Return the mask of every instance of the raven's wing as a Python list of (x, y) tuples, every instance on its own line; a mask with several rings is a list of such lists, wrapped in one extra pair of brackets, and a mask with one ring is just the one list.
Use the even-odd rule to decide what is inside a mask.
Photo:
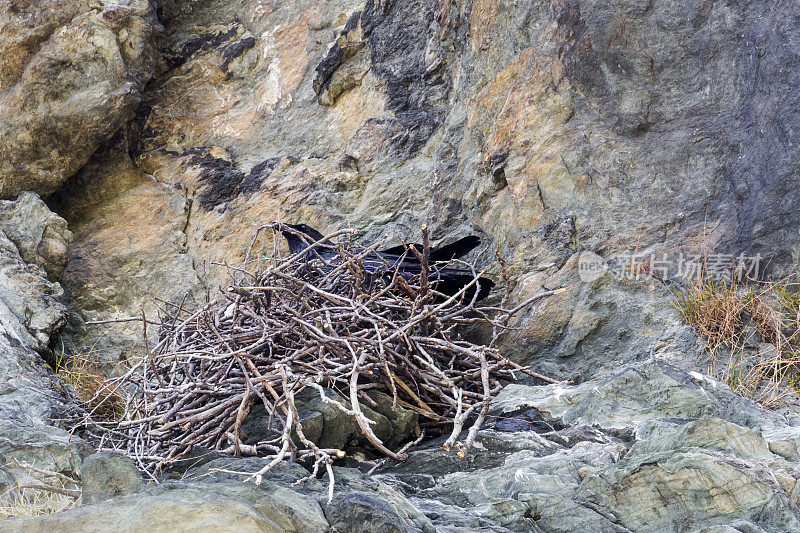
[(390, 271), (395, 269), (412, 274), (418, 274), (421, 270), (421, 264), (413, 254), (406, 254), (404, 258), (402, 254), (394, 254), (379, 252), (376, 254), (369, 254), (363, 261), (366, 270), (371, 272), (384, 271)]
[[(472, 274), (465, 271), (461, 271), (448, 269), (447, 271), (431, 275), (430, 280), (432, 285), (435, 290), (449, 296), (454, 295), (465, 286), (472, 282), (474, 278)], [(477, 302), (484, 299), (495, 285), (495, 283), (489, 279), (484, 277), (479, 277), (476, 283), (467, 289), (464, 293), (464, 300), (470, 302), (475, 294), (476, 287), (478, 290)]]
[[(449, 261), (464, 256), (480, 244), (480, 237), (472, 235), (455, 241), (447, 245), (438, 248), (432, 249), (429, 256), (431, 261)], [(381, 250), (378, 253), (385, 256), (402, 256), (410, 246), (414, 246), (418, 251), (422, 251), (424, 245), (417, 243), (413, 243), (408, 245), (401, 245)], [(416, 257), (409, 249), (407, 256)]]
[(472, 235), (457, 240), (447, 245), (431, 250), (429, 258), (433, 261), (449, 261), (464, 256), (480, 244), (480, 237)]
[[(402, 256), (410, 246), (414, 246), (417, 250), (422, 251), (424, 245), (417, 243), (413, 243), (408, 245), (401, 245), (393, 247), (378, 251), (379, 254), (384, 255)], [(412, 253), (409, 249), (407, 253), (413, 256), (413, 251)]]
[[(466, 270), (449, 268), (436, 269), (429, 273), (429, 283), (435, 290), (448, 296), (452, 296), (474, 280), (474, 275)], [(408, 281), (418, 283), (421, 272), (421, 265), (417, 263), (405, 262), (390, 263), (390, 268), (386, 268), (386, 263), (381, 264), (364, 262), (367, 269), (371, 274), (382, 273), (387, 276), (392, 276), (396, 268), (399, 275)], [(493, 281), (485, 277), (479, 277), (476, 283), (467, 289), (464, 294), (465, 301), (471, 301), (478, 288), (478, 301), (484, 299), (495, 285)]]
[(281, 233), (287, 241), (291, 253), (294, 254), (301, 252), (309, 247), (316, 241), (322, 245), (316, 248), (319, 250), (326, 248), (329, 250), (333, 247), (333, 243), (324, 239), (324, 237), (320, 232), (305, 224), (288, 224), (281, 222), (275, 222), (268, 225), (270, 228)]

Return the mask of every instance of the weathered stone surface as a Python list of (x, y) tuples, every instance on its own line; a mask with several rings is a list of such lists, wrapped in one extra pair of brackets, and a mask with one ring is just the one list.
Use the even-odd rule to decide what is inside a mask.
[(636, 442), (622, 461), (594, 472), (584, 472), (580, 492), (586, 500), (615, 511), (620, 524), (633, 531), (677, 531), (688, 530), (711, 523), (724, 524), (732, 519), (749, 519), (773, 531), (792, 531), (800, 528), (797, 499), (792, 497), (798, 474), (797, 467), (771, 454), (763, 437), (757, 432), (715, 419), (706, 419), (675, 427), (656, 438)]
[(737, 520), (728, 525), (724, 525), (712, 526), (695, 531), (694, 533), (763, 533), (765, 531), (751, 522), (742, 520)]
[[(390, 525), (403, 532), (408, 531), (430, 533), (438, 531), (424, 513), (399, 491), (378, 479), (368, 477), (357, 470), (349, 468), (333, 467), (336, 488), (333, 501), (328, 504), (328, 480), (326, 475), (321, 479), (310, 479), (297, 486), (295, 482), (309, 473), (302, 466), (285, 463), (278, 464), (265, 476), (263, 484), (255, 491), (251, 485), (241, 483), (242, 476), (232, 472), (256, 472), (270, 461), (260, 458), (228, 458), (217, 459), (183, 474), (182, 478), (190, 482), (190, 486), (201, 487), (210, 492), (217, 493), (235, 488), (239, 494), (247, 494), (248, 498), (259, 499), (263, 508), (276, 508), (293, 513), (294, 527), (301, 531), (364, 531), (381, 530)], [(326, 529), (328, 523), (336, 529)], [(320, 517), (326, 526), (320, 525)], [(302, 525), (309, 529), (300, 529)]]
[(59, 284), (48, 281), (44, 276), (44, 271), (37, 266), (26, 263), (21, 257), (15, 244), (0, 229), (0, 315), (5, 335), (9, 341), (17, 346), (40, 351), (47, 350), (51, 335), (56, 332), (63, 326), (65, 319), (65, 309), (60, 300), (63, 290)]
[[(23, 237), (21, 247), (36, 240), (36, 232), (52, 220), (62, 220), (51, 213), (49, 217), (37, 206), (37, 214), (30, 219), (22, 216), (12, 224), (8, 219), (0, 223), (5, 229), (0, 229), (0, 469), (5, 475), (0, 477), (0, 493), (14, 480), (30, 480), (30, 473), (20, 469), (14, 460), (57, 471), (69, 472), (80, 463), (80, 457), (86, 453), (85, 444), (76, 436), (71, 439), (69, 432), (58, 426), (57, 420), (64, 420), (69, 415), (68, 396), (63, 389), (63, 384), (54, 377), (38, 352), (47, 353), (53, 336), (64, 324), (66, 311), (60, 301), (62, 290), (59, 284), (47, 280), (42, 269), (23, 260), (17, 247), (5, 234), (6, 228), (12, 236)], [(5, 203), (1, 207), (3, 213), (25, 212), (25, 206), (38, 205), (32, 198), (21, 198), (16, 206)], [(32, 241), (25, 240), (27, 227), (31, 230)]]
[(503, 349), (513, 358), (533, 365), (552, 376), (580, 381), (591, 378), (607, 370), (611, 361), (631, 363), (653, 357), (661, 361), (688, 368), (696, 363), (689, 355), (699, 347), (693, 330), (670, 304), (673, 298), (669, 287), (662, 282), (646, 276), (639, 279), (617, 280), (607, 272), (590, 281), (582, 281), (578, 271), (582, 254), (574, 253), (557, 272), (537, 271), (523, 275), (520, 280), (518, 301), (537, 294), (544, 287), (564, 287), (566, 291), (550, 298), (522, 313), (517, 322), (520, 332), (519, 336), (511, 335), (502, 344)]
[(270, 493), (240, 483), (214, 486), (187, 483), (181, 487), (171, 484), (148, 487), (140, 493), (92, 505), (87, 505), (43, 518), (9, 519), (0, 524), (9, 530), (24, 532), (68, 531), (101, 532), (112, 530), (132, 533), (139, 532), (207, 531), (269, 533), (315, 533), (327, 530), (327, 524), (315, 500), (286, 491), (277, 491)]
[[(678, 17), (669, 5), (651, 9), (634, 0), (607, 5), (592, 0), (500, 6), (487, 0), (462, 3), (339, 1), (322, 3), (311, 0), (276, 4), (247, 0), (239, 4), (211, 0), (203, 3), (165, 2), (164, 75), (151, 84), (126, 134), (130, 164), (98, 163), (112, 197), (132, 189), (128, 177), (132, 166), (166, 186), (156, 193), (168, 204), (179, 186), (190, 206), (183, 247), (141, 253), (143, 264), (162, 264), (188, 255), (209, 288), (226, 283), (225, 269), (211, 263), (240, 260), (255, 226), (277, 218), (306, 221), (325, 230), (346, 224), (358, 228), (366, 239), (395, 234), (411, 240), (425, 221), (437, 239), (450, 239), (477, 231), (506, 258), (515, 301), (546, 287), (565, 285), (569, 290), (519, 317), (521, 329), (507, 340), (508, 352), (559, 376), (589, 380), (608, 363), (631, 363), (652, 352), (668, 352), (685, 361), (694, 338), (664, 302), (671, 293), (658, 279), (580, 281), (575, 267), (581, 250), (591, 250), (607, 258), (678, 251), (762, 254), (777, 272), (791, 267), (800, 219), (789, 208), (796, 192), (791, 161), (798, 144), (780, 132), (794, 131), (794, 30), (784, 24), (796, 13), (796, 6), (741, 3), (723, 6), (705, 1), (682, 6)], [(85, 172), (68, 192), (60, 210), (71, 223), (115, 226), (115, 214), (100, 203), (71, 209), (96, 187)], [(109, 242), (77, 240), (74, 253), (101, 257), (127, 254)], [(73, 275), (75, 299), (93, 300), (105, 288), (89, 286), (87, 270)], [(132, 219), (127, 226), (140, 235), (162, 235), (164, 220)], [(141, 279), (124, 291), (142, 295), (157, 285)], [(495, 277), (500, 270), (488, 252), (479, 263)], [(75, 332), (77, 345), (91, 344), (96, 334)], [(102, 305), (102, 311), (119, 317), (129, 311)], [(169, 291), (185, 274), (161, 281)], [(686, 43), (704, 59), (691, 61)], [(746, 83), (757, 72), (762, 84)], [(113, 161), (118, 146), (106, 150)], [(775, 148), (782, 157), (765, 156)]]
[(532, 387), (511, 384), (501, 391), (494, 405), (501, 413), (513, 413), (533, 406), (546, 421), (570, 425), (595, 425), (606, 431), (631, 435), (653, 419), (691, 420), (705, 418), (721, 418), (745, 427), (768, 432), (800, 424), (800, 417), (791, 411), (784, 414), (763, 409), (752, 401), (734, 394), (727, 385), (696, 372), (689, 372), (663, 362), (651, 360), (638, 365), (623, 368), (606, 377), (575, 386), (550, 385), (545, 387)]
[(0, 228), (17, 247), (23, 260), (40, 267), (45, 271), (49, 280), (56, 282), (60, 281), (68, 260), (67, 247), (73, 236), (67, 228), (67, 223), (64, 219), (52, 212), (34, 192), (24, 192), (15, 201), (0, 201)]
[(112, 452), (99, 452), (89, 456), (82, 462), (81, 469), (82, 503), (87, 504), (94, 503), (129, 494), (138, 491), (145, 482), (133, 461), (123, 454)]
[(162, 30), (149, 0), (127, 0), (119, 2), (85, 2), (78, 0), (50, 0), (46, 2), (5, 0), (0, 7), (5, 16), (0, 34), (0, 53), (4, 58), (0, 63), (0, 105), (11, 112), (3, 114), (0, 120), (0, 198), (8, 198), (28, 189), (43, 195), (49, 195), (85, 163), (94, 150), (131, 117), (140, 98), (143, 85), (153, 76), (155, 35)]
[(391, 448), (397, 447), (406, 440), (411, 440), (417, 436), (416, 432), (419, 417), (417, 413), (411, 410), (405, 408), (400, 405), (394, 405), (392, 396), (378, 391), (371, 391), (366, 394), (375, 404), (370, 404), (371, 410), (387, 418), (392, 427), (392, 437), (386, 441), (387, 445)]
[[(362, 448), (367, 442), (355, 419), (331, 403), (322, 401), (317, 390), (309, 388), (297, 395), (296, 400), (304, 435), (309, 439), (324, 448), (355, 450)], [(368, 419), (374, 421), (373, 431), (390, 449), (398, 449), (406, 442), (414, 439), (417, 435), (417, 414), (398, 405), (396, 409), (392, 408), (392, 396), (372, 390), (368, 395), (372, 402), (365, 399), (360, 402), (362, 411)], [(254, 444), (279, 437), (275, 430), (267, 431), (270, 415), (262, 405), (256, 403), (242, 424), (245, 444)], [(349, 400), (332, 390), (327, 390), (326, 395), (329, 399), (339, 402), (346, 408), (350, 408)], [(299, 442), (296, 432), (293, 432), (293, 441)]]
[[(186, 253), (186, 226), (191, 206), (184, 193), (145, 174), (132, 164), (126, 151), (120, 148), (107, 157), (94, 158), (74, 179), (71, 187), (81, 186), (82, 191), (63, 212), (75, 237), (69, 249), (69, 262), (63, 278), (69, 315), (64, 341), (68, 352), (91, 351), (110, 369), (119, 362), (139, 356), (137, 349), (143, 345), (143, 332), (141, 322), (128, 322), (87, 328), (84, 322), (115, 317), (137, 317), (144, 311), (149, 318), (157, 316), (157, 303), (155, 297), (177, 304), (196, 305), (202, 298), (205, 288), (195, 268), (202, 272), (203, 264), (195, 265), (193, 257)], [(144, 226), (150, 227), (155, 222), (158, 231), (141, 231)], [(52, 201), (57, 208), (61, 207), (61, 197), (57, 196)]]
[(384, 531), (394, 533), (405, 533), (413, 530), (406, 528), (398, 515), (381, 501), (367, 494), (351, 493), (337, 499), (326, 508), (326, 517), (332, 526), (338, 531), (354, 533), (364, 531)]
[[(318, 413), (322, 415), (321, 426), (317, 439), (313, 439), (313, 434), (306, 434), (322, 448), (341, 449), (359, 443), (364, 443), (365, 439), (355, 419), (331, 403), (323, 401), (316, 390), (308, 388), (298, 395), (298, 408), (309, 413)], [(373, 405), (364, 400), (359, 404), (365, 416), (374, 422), (372, 429), (376, 436), (391, 447), (397, 448), (402, 443), (413, 438), (416, 426), (417, 414), (400, 406), (393, 410), (391, 397), (381, 393), (373, 393), (368, 396), (376, 403)], [(349, 408), (349, 401), (330, 389), (326, 394), (329, 399), (336, 401)], [(311, 427), (316, 427), (316, 421)]]
[[(456, 524), (476, 523), (476, 516), (513, 531), (569, 532), (574, 531), (698, 531), (717, 523), (721, 531), (793, 531), (800, 528), (796, 485), (800, 474), (796, 460), (788, 460), (772, 450), (766, 434), (774, 428), (799, 423), (736, 396), (724, 384), (660, 363), (649, 362), (619, 371), (615, 377), (572, 386), (527, 387), (510, 385), (499, 397), (493, 411), (498, 418), (514, 418), (525, 409), (537, 409), (553, 430), (510, 433), (483, 431), (467, 462), (438, 460), (435, 446), (412, 452), (408, 463), (385, 469), (379, 478), (404, 490), (421, 509), (430, 509), (430, 518)], [(454, 508), (469, 509), (472, 519), (454, 512)], [(595, 431), (579, 430), (590, 425)]]

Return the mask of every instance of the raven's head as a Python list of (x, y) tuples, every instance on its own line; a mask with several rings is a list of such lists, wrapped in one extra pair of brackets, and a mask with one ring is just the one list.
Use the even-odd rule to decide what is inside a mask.
[(281, 232), (286, 239), (289, 245), (290, 252), (294, 254), (302, 251), (310, 246), (315, 242), (319, 242), (323, 241), (324, 237), (321, 233), (305, 224), (288, 224), (281, 222), (275, 222), (268, 225), (272, 230)]

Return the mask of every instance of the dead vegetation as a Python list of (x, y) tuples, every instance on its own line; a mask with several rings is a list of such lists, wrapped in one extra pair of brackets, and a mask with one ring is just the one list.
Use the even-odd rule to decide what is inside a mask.
[[(323, 400), (353, 417), (374, 449), (390, 458), (404, 460), (405, 450), (391, 450), (376, 436), (359, 402), (373, 388), (392, 396), (393, 403), (419, 413), (425, 431), (449, 434), (444, 448), (463, 456), (473, 443), (487, 413), (489, 402), (505, 382), (525, 373), (547, 383), (554, 381), (511, 362), (495, 347), (499, 338), (507, 331), (510, 318), (534, 302), (558, 291), (545, 291), (513, 307), (507, 305), (508, 293), (499, 305), (480, 306), (464, 297), (482, 276), (473, 265), (459, 261), (453, 263), (472, 272), (473, 281), (451, 296), (436, 292), (426, 276), (410, 278), (387, 266), (379, 272), (364, 263), (384, 242), (362, 248), (351, 231), (340, 231), (324, 238), (339, 240), (334, 246), (316, 242), (310, 249), (334, 248), (337, 260), (307, 259), (305, 252), (281, 258), (276, 239), (267, 255), (255, 254), (263, 227), (255, 234), (243, 266), (228, 266), (233, 281), (221, 298), (193, 311), (170, 305), (155, 323), (143, 319), (144, 328), (158, 326), (159, 341), (123, 376), (106, 381), (87, 402), (90, 411), (83, 425), (103, 448), (121, 450), (154, 479), (197, 446), (239, 455), (257, 455), (271, 460), (262, 470), (246, 474), (258, 484), (269, 469), (283, 460), (307, 461), (312, 477), (327, 469), (333, 491), (332, 463), (346, 451), (320, 448), (305, 436), (294, 396), (309, 387)], [(240, 427), (257, 402), (265, 407), (274, 439), (245, 445)], [(489, 342), (483, 345), (460, 337), (461, 329), (478, 325), (489, 331)], [(428, 237), (423, 227), (424, 250), (408, 250), (423, 261), (423, 272), (435, 272), (443, 265), (428, 263)], [(328, 396), (329, 389), (340, 393), (345, 403)], [(121, 416), (117, 416), (117, 398), (124, 398)], [(462, 428), (469, 422), (469, 429), (462, 438)]]
[(767, 407), (777, 407), (792, 397), (797, 398), (799, 391), (800, 365), (800, 285), (794, 277), (778, 281), (741, 283), (711, 279), (707, 276), (698, 276), (685, 288), (675, 291), (675, 307), (706, 343), (706, 372), (729, 385), (734, 391)]
[(16, 483), (0, 495), (0, 520), (13, 517), (40, 516), (51, 514), (77, 506), (81, 494), (80, 481), (60, 473), (42, 469), (11, 458), (6, 465), (20, 469), (27, 474), (28, 480)]
[(56, 513), (77, 506), (78, 500), (63, 494), (51, 491), (32, 488), (15, 488), (0, 497), (0, 520), (13, 517), (40, 516)]
[(75, 354), (68, 358), (64, 356), (63, 348), (56, 356), (55, 371), (60, 378), (74, 389), (78, 399), (84, 403), (87, 408), (100, 416), (113, 419), (122, 416), (125, 407), (123, 395), (118, 391), (113, 390), (102, 373), (97, 362), (91, 352)]

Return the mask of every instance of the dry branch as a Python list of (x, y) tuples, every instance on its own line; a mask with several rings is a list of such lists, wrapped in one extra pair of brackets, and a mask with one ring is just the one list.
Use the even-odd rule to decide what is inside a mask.
[[(283, 460), (308, 461), (314, 477), (324, 466), (333, 485), (331, 464), (345, 452), (320, 448), (305, 436), (294, 396), (308, 386), (326, 402), (355, 418), (367, 440), (384, 455), (401, 460), (406, 457), (405, 448), (393, 452), (374, 433), (358, 402), (366, 389), (379, 389), (392, 396), (394, 403), (413, 410), (427, 419), (425, 426), (436, 433), (453, 432), (446, 443), (462, 456), (473, 443), (494, 394), (521, 371), (545, 381), (553, 381), (506, 359), (495, 346), (513, 315), (534, 302), (559, 291), (547, 291), (509, 309), (506, 296), (500, 306), (481, 307), (464, 296), (481, 275), (471, 263), (451, 262), (473, 273), (473, 281), (454, 295), (439, 294), (427, 276), (408, 279), (389, 267), (375, 272), (374, 259), (368, 269), (365, 259), (373, 256), (379, 244), (364, 248), (356, 242), (353, 233), (337, 232), (339, 244), (314, 243), (313, 248), (333, 247), (338, 259), (307, 259), (306, 252), (284, 257), (253, 257), (258, 232), (250, 244), (245, 265), (231, 267), (232, 284), (219, 299), (191, 312), (182, 305), (164, 307), (157, 344), (147, 344), (147, 355), (122, 376), (111, 380), (105, 388), (125, 397), (124, 415), (118, 420), (106, 420), (90, 412), (84, 426), (106, 448), (121, 450), (154, 479), (196, 446), (238, 454), (258, 455), (270, 460), (264, 468), (250, 475), (257, 484), (271, 467)], [(246, 445), (240, 427), (258, 401), (267, 411), (273, 439)], [(488, 344), (477, 344), (460, 337), (461, 328), (480, 321), (494, 332)], [(441, 265), (430, 262), (427, 230), (423, 230), (424, 250), (413, 250), (433, 279)], [(472, 413), (478, 413), (464, 441), (458, 441), (464, 423)], [(347, 405), (325, 394), (329, 390), (341, 391)], [(144, 327), (155, 322), (141, 314)]]

